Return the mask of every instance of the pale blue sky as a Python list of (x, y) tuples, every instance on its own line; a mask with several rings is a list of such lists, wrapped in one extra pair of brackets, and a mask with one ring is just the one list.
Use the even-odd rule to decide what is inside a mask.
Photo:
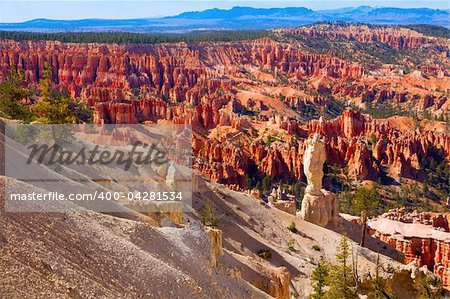
[(186, 11), (202, 10), (216, 7), (219, 8), (230, 8), (234, 6), (271, 7), (298, 7), (302, 6), (316, 10), (321, 9), (329, 9), (345, 7), (354, 7), (362, 5), (399, 7), (409, 8), (412, 7), (424, 7), (444, 9), (449, 9), (449, 0), (434, 0), (410, 1), (406, 0), (376, 1), (367, 0), (365, 1), (348, 0), (340, 1), (321, 0), (299, 1), (274, 0), (270, 1), (264, 0), (255, 1), (237, 0), (214, 1), (198, 0), (170, 0), (166, 1), (150, 0), (143, 1), (125, 0), (112, 0), (94, 1), (84, 0), (62, 1), (52, 0), (48, 1), (34, 0), (22, 0), (10, 1), (0, 0), (0, 22), (16, 22), (25, 21), (37, 18), (60, 19), (80, 19), (93, 18), (116, 19), (144, 18), (149, 17), (174, 15)]

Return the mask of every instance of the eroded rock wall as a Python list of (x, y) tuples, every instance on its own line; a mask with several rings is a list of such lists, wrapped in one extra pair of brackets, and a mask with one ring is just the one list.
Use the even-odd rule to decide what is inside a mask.
[(450, 288), (450, 236), (447, 219), (448, 215), (431, 213), (407, 213), (404, 209), (393, 210), (383, 215), (369, 223), (369, 233), (397, 250), (403, 253), (403, 263), (408, 264), (415, 262), (419, 268), (425, 266), (431, 271), (438, 275), (442, 278), (443, 285), (448, 291)]

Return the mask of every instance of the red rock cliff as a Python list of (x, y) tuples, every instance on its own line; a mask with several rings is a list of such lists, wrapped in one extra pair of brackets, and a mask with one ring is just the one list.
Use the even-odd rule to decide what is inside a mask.
[[(450, 234), (448, 231), (447, 215), (439, 215), (427, 213), (417, 214), (408, 214), (401, 211), (394, 211), (386, 214), (370, 223), (370, 233), (377, 238), (403, 253), (404, 257), (404, 263), (408, 264), (414, 261), (420, 266), (426, 265), (428, 269), (441, 277), (445, 289), (450, 290)], [(406, 222), (390, 219), (392, 218), (400, 219)], [(440, 227), (445, 224), (446, 228)]]

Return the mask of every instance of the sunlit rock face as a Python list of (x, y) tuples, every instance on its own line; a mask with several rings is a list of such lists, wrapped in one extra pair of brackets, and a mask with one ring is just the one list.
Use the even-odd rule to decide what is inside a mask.
[(306, 147), (303, 159), (304, 168), (304, 172), (308, 182), (305, 192), (300, 213), (301, 218), (308, 221), (321, 226), (324, 226), (328, 224), (336, 224), (338, 221), (338, 202), (336, 198), (332, 193), (322, 189), (323, 167), (326, 157), (325, 147), (324, 143), (317, 134), (305, 141)]
[(450, 216), (447, 214), (407, 212), (405, 209), (392, 210), (369, 222), (369, 233), (397, 250), (403, 253), (403, 261), (405, 264), (416, 263), (418, 267), (426, 266), (431, 271), (441, 277), (444, 289), (450, 290), (450, 236), (448, 220)]
[[(194, 132), (192, 145), (195, 158), (193, 166), (209, 179), (241, 190), (247, 188), (248, 178), (269, 176), (272, 181), (304, 180), (303, 152), (305, 139), (317, 133), (323, 136), (328, 166), (348, 167), (349, 176), (358, 180), (377, 180), (382, 170), (396, 178), (421, 179), (420, 162), (437, 152), (442, 152), (442, 158), (450, 159), (450, 137), (444, 124), (428, 125), (416, 131), (414, 121), (405, 117), (392, 117), (388, 119), (373, 119), (366, 114), (348, 109), (334, 119), (305, 120), (302, 110), (307, 106), (323, 107), (331, 100), (344, 98), (356, 105), (364, 105), (368, 103), (394, 103), (424, 109), (437, 115), (448, 113), (450, 105), (448, 94), (450, 79), (447, 64), (438, 63), (436, 67), (428, 66), (426, 70), (416, 70), (405, 75), (393, 75), (389, 69), (381, 68), (373, 75), (369, 67), (349, 59), (340, 59), (329, 54), (316, 54), (287, 42), (266, 38), (251, 41), (231, 42), (214, 42), (147, 45), (77, 44), (48, 41), (0, 41), (0, 82), (4, 79), (13, 68), (23, 72), (28, 84), (36, 86), (43, 75), (46, 65), (50, 68), (54, 87), (93, 107), (93, 122), (97, 124), (159, 123), (191, 124)], [(373, 39), (397, 49), (414, 49), (421, 43), (441, 45), (440, 39), (426, 38), (408, 30), (378, 29), (355, 25), (347, 28), (317, 28), (289, 31), (292, 35), (310, 38), (353, 38), (369, 44)], [(268, 142), (268, 137), (280, 136), (275, 142)]]

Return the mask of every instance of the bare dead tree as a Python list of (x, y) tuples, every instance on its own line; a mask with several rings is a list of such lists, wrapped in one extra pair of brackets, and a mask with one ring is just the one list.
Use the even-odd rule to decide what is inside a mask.
[(366, 210), (362, 210), (361, 213), (362, 228), (361, 229), (361, 237), (360, 246), (363, 247), (364, 247), (365, 243), (365, 239), (367, 227), (367, 212)]
[(353, 272), (353, 277), (355, 285), (356, 290), (357, 290), (359, 286), (359, 282), (358, 265), (358, 247), (356, 251), (354, 251), (353, 246), (353, 244), (352, 243), (351, 251)]

